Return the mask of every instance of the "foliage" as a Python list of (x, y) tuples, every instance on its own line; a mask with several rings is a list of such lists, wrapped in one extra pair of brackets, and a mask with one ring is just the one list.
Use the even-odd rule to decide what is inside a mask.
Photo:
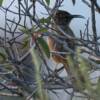
[[(63, 33), (61, 27), (58, 27), (54, 22), (53, 17), (56, 11), (61, 7), (64, 0), (55, 0), (55, 4), (52, 8), (51, 5), (52, 0), (18, 0), (16, 9), (17, 8), (16, 12), (11, 9), (12, 5), (15, 5), (16, 0), (12, 0), (9, 5), (10, 6), (5, 7), (2, 5), (3, 1), (4, 0), (0, 0), (0, 10), (4, 12), (5, 20), (5, 27), (0, 27), (1, 32), (4, 33), (4, 37), (0, 37), (0, 80), (1, 78), (0, 85), (0, 89), (1, 95), (5, 95), (16, 96), (24, 97), (26, 100), (30, 100), (31, 98), (41, 100), (49, 100), (49, 92), (51, 92), (57, 95), (56, 90), (62, 90), (71, 96), (72, 100), (75, 97), (87, 98), (87, 100), (91, 99), (95, 100), (99, 100), (100, 88), (100, 81), (98, 77), (96, 82), (95, 80), (95, 84), (92, 82), (91, 75), (92, 74), (100, 69), (100, 47), (99, 43), (100, 39), (97, 32), (96, 27), (96, 21), (95, 12), (100, 13), (100, 8), (97, 2), (97, 0), (81, 0), (81, 2), (86, 4), (91, 10), (91, 19), (92, 33), (94, 34), (91, 34), (88, 28), (90, 24), (88, 19), (86, 25), (85, 23), (85, 28), (84, 32), (80, 31), (80, 37), (75, 37), (75, 38), (67, 36), (65, 31)], [(51, 54), (53, 57), (53, 53), (57, 55), (59, 54), (64, 55), (65, 59), (64, 57), (65, 62), (63, 64), (66, 69), (68, 68), (67, 72), (65, 72), (69, 75), (61, 76), (59, 72), (63, 73), (63, 68), (58, 69), (54, 70), (57, 67), (53, 65), (54, 68), (52, 68), (52, 64), (50, 64), (47, 62), (53, 63), (51, 59), (50, 61)], [(61, 52), (51, 51), (46, 40), (47, 40), (47, 37), (50, 37), (65, 49), (64, 52)], [(37, 3), (44, 7), (44, 8), (47, 12), (47, 16), (46, 17), (43, 13), (41, 19), (36, 9)], [(77, 47), (75, 51), (69, 48), (66, 39), (72, 39)], [(12, 13), (17, 17), (12, 19), (8, 17), (8, 13)], [(69, 2), (73, 2), (73, 6), (77, 4), (76, 0), (72, 0)], [(70, 89), (74, 90), (70, 93), (69, 94), (69, 89)], [(10, 32), (11, 37), (7, 37), (7, 36)], [(59, 32), (64, 34), (60, 36)], [(87, 57), (83, 57), (85, 53)], [(76, 93), (80, 93), (77, 97)], [(4, 90), (5, 88), (7, 91), (6, 93)], [(68, 65), (66, 64), (66, 60), (68, 63)], [(67, 0), (65, 0), (66, 2), (67, 4)], [(69, 67), (65, 67), (67, 65)], [(55, 27), (50, 27), (53, 26)]]
[(2, 6), (3, 0), (0, 0), (0, 6)]

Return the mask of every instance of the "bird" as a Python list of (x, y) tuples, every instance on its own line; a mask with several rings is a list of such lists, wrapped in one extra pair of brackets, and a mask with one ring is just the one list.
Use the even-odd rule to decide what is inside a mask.
[[(84, 16), (80, 15), (73, 15), (66, 11), (62, 10), (57, 10), (54, 14), (52, 18), (53, 18), (53, 22), (54, 24), (52, 26), (53, 29), (58, 31), (57, 32), (57, 33), (62, 36), (65, 36), (65, 34), (64, 34), (60, 31), (59, 30), (57, 27), (58, 25), (64, 32), (65, 33), (70, 36), (74, 38), (75, 38), (75, 34), (74, 33), (70, 27), (70, 25), (71, 21), (75, 18), (84, 18)], [(52, 54), (51, 55), (52, 58), (54, 62), (58, 63), (56, 64), (62, 63), (64, 67), (67, 72), (67, 73), (72, 74), (70, 70), (67, 58), (67, 55), (58, 53), (52, 53), (52, 51), (59, 52), (68, 52), (70, 51), (66, 51), (63, 47), (62, 44), (58, 43), (54, 38), (51, 37), (53, 36), (48, 36), (47, 43)], [(76, 51), (76, 43), (74, 42), (77, 42), (73, 39), (66, 37), (65, 41), (68, 46), (71, 50)], [(84, 80), (84, 79), (82, 75), (80, 77), (83, 82)], [(72, 59), (74, 59), (74, 56), (75, 55), (71, 54)], [(80, 74), (80, 71), (79, 72)]]
[[(77, 18), (85, 18), (81, 15), (73, 15), (66, 11), (62, 10), (58, 10), (58, 12), (57, 10), (53, 17), (54, 23), (55, 24), (51, 26), (56, 30), (58, 30), (58, 33), (63, 36), (65, 35), (57, 29), (57, 25), (58, 26), (67, 34), (72, 37), (75, 37), (75, 35), (71, 28), (69, 27), (71, 26), (69, 26), (72, 20), (72, 19)], [(55, 40), (50, 36), (49, 35), (47, 40), (48, 44), (48, 45), (51, 51), (65, 52), (67, 51), (61, 48), (63, 48), (62, 45), (61, 45)], [(53, 54), (52, 57), (54, 60), (54, 61), (58, 63), (62, 63), (66, 62), (65, 59), (66, 61), (65, 55), (60, 54), (60, 55), (57, 54)], [(73, 50), (75, 50), (76, 46), (75, 45), (75, 41), (70, 39), (71, 38), (67, 38), (66, 40), (66, 44), (67, 43), (69, 48)]]
[(80, 15), (75, 15), (77, 14), (73, 15), (66, 11), (62, 10), (57, 10), (54, 14), (53, 18), (54, 20), (57, 25), (65, 26), (69, 26), (69, 25), (73, 18), (84, 18), (84, 16)]

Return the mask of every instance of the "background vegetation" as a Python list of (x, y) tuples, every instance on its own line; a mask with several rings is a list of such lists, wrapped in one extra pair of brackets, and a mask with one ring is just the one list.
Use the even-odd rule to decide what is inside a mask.
[[(47, 44), (46, 39), (49, 36), (53, 37), (56, 40), (63, 45), (67, 44), (62, 42), (64, 41), (59, 40), (60, 35), (55, 33), (55, 31), (50, 27), (52, 23), (52, 17), (55, 11), (61, 7), (64, 0), (55, 0), (54, 6), (51, 9), (50, 4), (53, 0), (17, 0), (17, 2), (16, 11), (12, 11), (14, 10), (10, 8), (14, 5), (16, 0), (12, 0), (11, 4), (6, 7), (5, 7), (1, 4), (5, 1), (4, 0), (0, 0), (0, 10), (4, 12), (5, 21), (4, 23), (4, 27), (0, 27), (0, 29), (3, 35), (1, 36), (0, 37), (0, 91), (1, 89), (0, 94), (2, 96), (15, 98), (18, 97), (18, 99), (31, 100), (31, 99), (36, 100), (48, 100), (50, 99), (50, 95), (48, 94), (52, 93), (56, 96), (58, 95), (56, 91), (57, 90), (62, 90), (67, 93), (66, 94), (66, 95), (70, 95), (70, 99), (72, 100), (74, 97), (87, 99), (88, 100), (99, 100), (100, 96), (100, 81), (99, 76), (95, 77), (91, 77), (92, 73), (93, 73), (100, 70), (100, 37), (98, 32), (97, 34), (97, 30), (96, 21), (97, 21), (96, 16), (95, 18), (96, 13), (100, 13), (100, 7), (98, 4), (97, 0), (81, 0), (81, 2), (85, 4), (90, 8), (91, 20), (89, 19), (84, 19), (88, 21), (87, 22), (84, 26), (85, 27), (84, 31), (80, 31), (80, 36), (73, 39), (79, 44), (77, 44), (77, 48), (76, 52), (72, 50), (65, 46), (66, 49), (71, 53), (75, 55), (77, 61), (73, 61), (69, 55), (68, 61), (71, 68), (71, 70), (73, 74), (77, 79), (77, 81), (72, 84), (70, 79), (68, 75), (66, 75), (66, 74), (62, 76), (63, 71), (60, 73), (55, 72), (55, 66), (51, 64), (48, 64), (48, 60), (50, 59), (50, 55), (51, 53)], [(36, 8), (36, 3), (38, 3), (43, 6), (47, 13), (43, 14), (43, 18), (39, 18), (38, 13), (35, 8)], [(80, 72), (74, 67), (75, 63), (81, 64), (79, 68)], [(82, 74), (85, 80), (84, 84), (80, 79), (80, 73)], [(8, 13), (14, 14), (13, 19), (13, 20), (8, 17)], [(92, 24), (92, 32), (89, 31), (89, 27), (90, 21)], [(71, 1), (74, 7), (76, 3), (76, 0), (70, 0), (70, 3)], [(94, 81), (92, 80), (97, 79)]]

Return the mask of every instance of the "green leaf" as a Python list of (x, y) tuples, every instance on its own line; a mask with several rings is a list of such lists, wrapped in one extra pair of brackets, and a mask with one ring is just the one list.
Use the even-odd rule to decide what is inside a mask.
[[(38, 89), (37, 94), (37, 96), (39, 96), (38, 100), (44, 100), (48, 100), (46, 99), (45, 98), (43, 94), (45, 93), (43, 90), (43, 86), (41, 77), (41, 73), (40, 69), (41, 65), (42, 64), (41, 59), (38, 53), (38, 49), (37, 51), (33, 46), (32, 49), (30, 51), (32, 56), (32, 60), (35, 66), (34, 69), (35, 67), (35, 78), (37, 85)], [(36, 95), (35, 94), (35, 96), (36, 96)]]
[(48, 58), (50, 58), (50, 51), (48, 46), (46, 42), (43, 38), (40, 37), (37, 39), (43, 50)]
[(51, 17), (44, 18), (44, 17), (40, 19), (40, 23), (44, 24), (45, 23), (50, 23)]
[(0, 0), (0, 6), (2, 6), (3, 0)]
[(50, 6), (50, 0), (45, 0), (48, 6), (49, 4)]
[(29, 35), (31, 33), (28, 28), (23, 28), (19, 29), (19, 30), (24, 33)]
[(40, 19), (40, 23), (43, 23), (44, 25), (45, 21), (45, 18), (44, 17)]
[(7, 58), (7, 56), (4, 49), (2, 48), (0, 48), (0, 63), (6, 62), (5, 61)]
[(24, 40), (23, 43), (22, 47), (20, 48), (23, 49), (28, 48), (29, 41), (28, 40)]
[(37, 31), (41, 33), (42, 32), (43, 33), (49, 31), (45, 28), (42, 28)]

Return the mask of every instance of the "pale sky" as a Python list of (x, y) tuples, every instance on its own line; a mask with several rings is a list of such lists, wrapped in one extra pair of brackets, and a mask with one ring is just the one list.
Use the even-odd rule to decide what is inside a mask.
[[(72, 14), (79, 14), (85, 16), (86, 19), (75, 19), (72, 21), (70, 27), (71, 25), (72, 31), (73, 29), (75, 34), (79, 34), (81, 28), (81, 30), (84, 30), (87, 19), (89, 18), (91, 18), (91, 17), (90, 12), (91, 14), (90, 9), (91, 8), (88, 8), (85, 4), (80, 1), (82, 0), (75, 0), (77, 1), (75, 6), (74, 7), (71, 1), (71, 0), (64, 0), (64, 1), (61, 8), (60, 9), (70, 12)], [(41, 5), (37, 3), (36, 8), (37, 8), (37, 12), (39, 12), (39, 15), (40, 16), (44, 16), (46, 15), (40, 14), (41, 13), (42, 13), (46, 14), (45, 10)], [(99, 21), (100, 17), (100, 14), (96, 13), (96, 17), (97, 21), (96, 22), (97, 27), (97, 31), (100, 35), (100, 27), (99, 29), (100, 23), (100, 19)], [(0, 11), (0, 17), (1, 15), (0, 20), (1, 23), (0, 26), (3, 26), (4, 24), (4, 20), (3, 22), (4, 18), (4, 16)], [(5, 7), (9, 5), (8, 4), (13, 0), (4, 0), (4, 3), (3, 4)], [(14, 2), (16, 2), (14, 6), (11, 7), (11, 11), (12, 10), (16, 11), (16, 7), (15, 6), (17, 2), (17, 0)], [(9, 18), (12, 18), (13, 20), (13, 17), (16, 17), (10, 13), (9, 15), (8, 13)], [(51, 4), (51, 8), (52, 6), (53, 5), (55, 0), (51, 0), (52, 1)], [(91, 24), (89, 27), (90, 33), (92, 31)], [(99, 5), (100, 4), (100, 0), (98, 0)], [(91, 21), (91, 19), (90, 19), (90, 23)], [(17, 16), (16, 19), (17, 21)]]
[[(62, 3), (62, 7), (60, 7), (60, 9), (70, 12), (72, 14), (79, 14), (84, 16), (86, 18), (84, 19), (77, 19), (79, 18), (72, 20), (74, 21), (72, 21), (70, 26), (72, 27), (72, 31), (73, 29), (75, 34), (79, 34), (80, 30), (83, 30), (84, 32), (85, 25), (87, 21), (88, 17), (90, 19), (89, 23), (90, 21), (90, 24), (89, 29), (91, 33), (92, 31), (91, 24), (91, 11), (90, 13), (91, 9), (90, 8), (86, 6), (83, 2), (80, 1), (82, 0), (76, 0), (76, 3), (74, 7), (71, 1), (72, 0), (64, 0), (63, 5)], [(97, 31), (99, 34), (97, 35), (100, 35), (100, 27), (99, 29), (100, 23), (100, 14), (96, 13), (96, 20), (97, 18), (96, 23), (97, 27)], [(37, 3), (37, 8), (38, 12), (45, 13), (45, 11), (43, 7), (42, 7), (38, 4)], [(51, 0), (52, 1), (51, 4), (51, 8), (53, 4), (54, 4), (55, 0)], [(99, 6), (100, 4), (100, 0), (98, 0)]]

